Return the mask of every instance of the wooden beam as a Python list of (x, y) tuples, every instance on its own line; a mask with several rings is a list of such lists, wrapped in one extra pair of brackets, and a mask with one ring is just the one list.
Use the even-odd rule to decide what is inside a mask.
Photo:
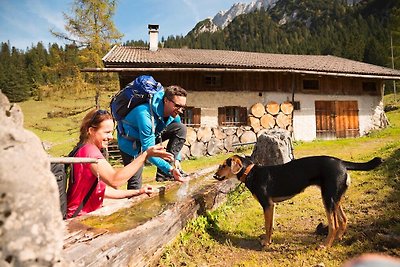
[(78, 163), (98, 163), (98, 159), (94, 158), (76, 157), (50, 157), (50, 163), (61, 163), (65, 164)]
[(275, 69), (267, 68), (263, 69), (249, 68), (206, 68), (172, 67), (163, 67), (157, 68), (151, 67), (123, 68), (112, 67), (108, 68), (85, 68), (80, 70), (83, 72), (167, 72), (165, 71), (174, 72), (180, 72), (184, 71), (191, 72), (270, 72), (293, 73), (304, 74), (321, 75), (343, 77), (365, 78), (369, 78), (391, 80), (400, 80), (400, 76), (395, 74), (391, 75), (387, 74), (384, 75), (380, 74), (369, 74), (347, 73), (324, 71), (301, 70), (295, 69)]

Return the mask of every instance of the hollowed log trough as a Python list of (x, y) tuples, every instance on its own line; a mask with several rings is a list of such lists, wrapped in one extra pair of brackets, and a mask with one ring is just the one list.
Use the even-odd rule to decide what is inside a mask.
[[(169, 207), (158, 215), (139, 225), (127, 230), (119, 231), (112, 231), (96, 226), (96, 228), (84, 224), (84, 220), (89, 218), (101, 220), (105, 215), (115, 212), (121, 211), (121, 208), (133, 208), (148, 196), (141, 196), (125, 201), (119, 200), (116, 204), (112, 204), (93, 213), (67, 221), (67, 233), (64, 242), (64, 257), (79, 266), (151, 266), (157, 264), (162, 253), (164, 246), (173, 240), (185, 226), (189, 220), (203, 214), (208, 210), (212, 210), (219, 206), (226, 198), (227, 193), (233, 189), (237, 184), (237, 179), (218, 182), (209, 184), (186, 197), (168, 206)], [(192, 180), (199, 179), (207, 174), (211, 175), (215, 170), (216, 166), (203, 170), (192, 176)], [(181, 186), (177, 183), (173, 183), (166, 187), (166, 191), (171, 190), (175, 186)], [(153, 198), (161, 197), (161, 194), (156, 194)]]

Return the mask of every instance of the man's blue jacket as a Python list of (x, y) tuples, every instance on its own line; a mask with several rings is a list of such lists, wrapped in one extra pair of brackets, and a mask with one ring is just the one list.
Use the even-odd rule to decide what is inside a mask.
[[(156, 140), (156, 136), (170, 124), (173, 122), (181, 122), (180, 117), (178, 116), (174, 118), (170, 116), (164, 121), (163, 115), (164, 109), (164, 104), (163, 99), (164, 95), (164, 91), (160, 91), (153, 95), (152, 99), (151, 106), (147, 103), (138, 106), (131, 110), (122, 122), (124, 132), (129, 138), (123, 136), (119, 133), (117, 134), (119, 149), (135, 158), (141, 151), (145, 151), (151, 146), (155, 145)], [(168, 174), (171, 166), (168, 162), (158, 157), (152, 157), (148, 160), (159, 168), (164, 172)], [(153, 113), (154, 120), (155, 134), (153, 131), (152, 121), (151, 117)], [(152, 109), (151, 113), (150, 107)]]

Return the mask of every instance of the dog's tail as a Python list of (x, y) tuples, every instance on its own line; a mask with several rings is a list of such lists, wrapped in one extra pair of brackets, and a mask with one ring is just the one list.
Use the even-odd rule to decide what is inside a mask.
[(379, 166), (383, 162), (382, 158), (378, 157), (376, 157), (371, 160), (367, 162), (362, 163), (358, 163), (346, 161), (343, 161), (343, 163), (347, 170), (367, 171), (371, 170)]

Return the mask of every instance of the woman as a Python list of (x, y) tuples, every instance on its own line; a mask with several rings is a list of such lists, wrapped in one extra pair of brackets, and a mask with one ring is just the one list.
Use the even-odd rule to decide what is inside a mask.
[[(83, 119), (80, 129), (80, 134), (79, 147), (74, 157), (86, 157), (99, 159), (97, 163), (79, 163), (73, 165), (73, 169), (74, 181), (69, 183), (67, 195), (67, 218), (69, 218), (91, 212), (101, 207), (104, 198), (127, 198), (145, 193), (150, 194), (154, 191), (151, 186), (145, 185), (139, 189), (125, 190), (118, 190), (117, 188), (122, 185), (142, 167), (148, 157), (160, 157), (170, 161), (173, 160), (173, 155), (165, 151), (161, 145), (152, 147), (136, 157), (131, 163), (120, 169), (114, 169), (104, 157), (100, 150), (108, 147), (109, 141), (113, 139), (114, 122), (110, 113), (105, 110), (92, 110)], [(79, 207), (95, 182), (98, 179), (98, 183), (89, 197), (83, 208)], [(81, 209), (77, 214), (74, 213)]]

